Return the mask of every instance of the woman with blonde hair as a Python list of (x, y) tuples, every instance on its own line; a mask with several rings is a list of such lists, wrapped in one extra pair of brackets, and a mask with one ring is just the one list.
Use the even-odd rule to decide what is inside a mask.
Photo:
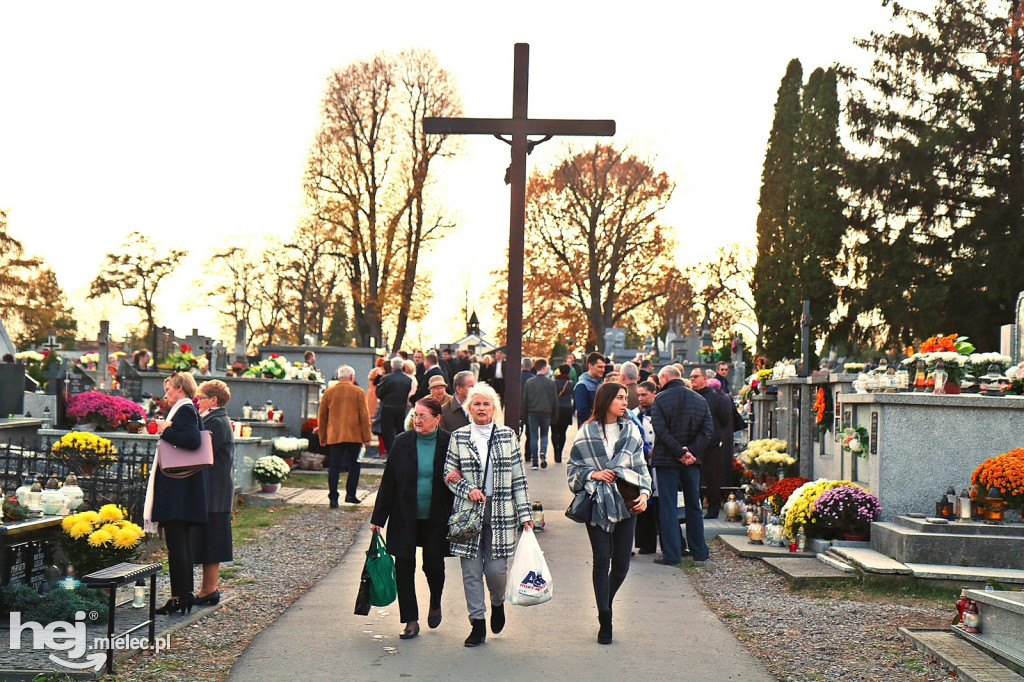
[(230, 421), (225, 406), (231, 398), (230, 388), (221, 380), (211, 380), (203, 383), (198, 389), (195, 397), (204, 427), (210, 432), (214, 457), (214, 464), (208, 471), (208, 524), (196, 526), (192, 535), (194, 563), (202, 565), (202, 586), (194, 601), (195, 605), (216, 605), (220, 602), (219, 583), (219, 569), (221, 563), (233, 560), (233, 553), (231, 529), (231, 515), (235, 486), (233, 461), (234, 439)]
[[(156, 613), (164, 615), (179, 611), (183, 613), (191, 610), (195, 598), (193, 594), (193, 561), (191, 536), (197, 525), (208, 523), (208, 476), (205, 468), (186, 478), (170, 478), (161, 472), (158, 451), (151, 467), (145, 502), (144, 525), (146, 532), (153, 533), (162, 528), (168, 555), (168, 563), (171, 585), (171, 597)], [(171, 406), (166, 419), (157, 422), (157, 431), (162, 439), (179, 449), (194, 451), (200, 447), (202, 425), (199, 414), (193, 403), (197, 388), (194, 378), (190, 373), (174, 372), (164, 380), (165, 399)]]

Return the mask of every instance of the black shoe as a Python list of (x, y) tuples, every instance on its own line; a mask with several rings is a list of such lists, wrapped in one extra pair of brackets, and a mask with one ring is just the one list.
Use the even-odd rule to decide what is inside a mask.
[(475, 647), (485, 642), (486, 636), (486, 628), (484, 619), (470, 619), (472, 629), (470, 634), (465, 641), (465, 647)]
[(418, 623), (412, 628), (407, 626), (405, 630), (399, 634), (400, 639), (411, 639), (419, 635), (420, 629)]
[(168, 615), (175, 612), (179, 612), (183, 613), (190, 612), (192, 607), (194, 597), (190, 594), (184, 597), (172, 597), (166, 602), (164, 606), (155, 610), (155, 613), (159, 615)]
[(667, 560), (663, 557), (658, 557), (652, 560), (654, 564), (674, 566), (677, 565)]
[(644, 555), (653, 554), (657, 551), (654, 549), (650, 549), (640, 548), (637, 553), (641, 555)]
[(427, 620), (429, 628), (433, 629), (437, 628), (440, 624), (442, 620), (442, 614), (441, 609), (439, 606), (436, 610), (436, 616), (434, 613), (434, 609), (431, 609), (428, 613), (428, 618)]
[(706, 519), (717, 519), (719, 515), (719, 511), (708, 511), (704, 514), (703, 518)]
[(541, 458), (541, 467), (542, 469), (546, 469), (548, 465), (547, 462), (546, 458)]
[(345, 499), (345, 503), (348, 504), (359, 504), (362, 502), (356, 497), (346, 497)]
[(600, 628), (597, 637), (598, 644), (612, 644), (612, 615), (610, 611), (607, 612), (599, 612), (599, 618)]
[(505, 625), (506, 619), (505, 620), (504, 604), (492, 605), (492, 609), (490, 621), (491, 629), (492, 633), (497, 634), (501, 632)]
[(220, 595), (219, 590), (216, 590), (204, 596), (196, 596), (193, 601), (193, 604), (198, 606), (205, 605), (217, 605), (220, 600)]
[(337, 500), (331, 500), (329, 503), (329, 508), (331, 509), (335, 509), (339, 508), (339, 504)]

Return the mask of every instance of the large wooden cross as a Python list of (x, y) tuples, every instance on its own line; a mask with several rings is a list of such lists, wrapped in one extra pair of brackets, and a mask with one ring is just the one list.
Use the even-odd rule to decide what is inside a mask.
[(521, 367), (524, 239), (526, 192), (526, 157), (528, 153), (528, 135), (543, 135), (546, 139), (556, 135), (593, 136), (609, 136), (615, 134), (615, 121), (607, 120), (531, 119), (527, 115), (528, 94), (529, 44), (516, 43), (514, 53), (513, 111), (511, 119), (477, 118), (424, 118), (423, 124), (424, 132), (430, 134), (482, 134), (498, 136), (511, 135), (511, 164), (507, 178), (510, 185), (510, 226), (507, 313), (505, 388), (505, 424), (518, 431), (520, 424), (521, 383), (519, 379)]

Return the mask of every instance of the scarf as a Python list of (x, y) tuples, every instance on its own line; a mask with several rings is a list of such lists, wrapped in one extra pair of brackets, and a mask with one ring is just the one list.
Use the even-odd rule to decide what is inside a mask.
[[(159, 531), (159, 524), (152, 521), (152, 515), (154, 499), (155, 481), (156, 472), (159, 465), (159, 460), (158, 456), (159, 452), (157, 447), (154, 452), (154, 457), (150, 469), (144, 505), (143, 528), (146, 533), (155, 534)], [(168, 412), (166, 420), (171, 421), (173, 417), (182, 406), (186, 404), (193, 405), (192, 400), (184, 396), (172, 406)]]
[[(617, 422), (620, 430), (613, 447), (614, 456), (608, 458), (605, 441), (602, 437), (605, 425), (592, 421), (586, 422), (578, 432), (573, 447), (587, 465), (596, 470), (613, 469), (618, 477), (639, 486), (643, 490), (650, 490), (650, 481), (633, 470), (631, 461), (633, 452), (642, 452), (642, 443), (637, 430), (629, 428), (629, 420), (621, 419)], [(591, 524), (611, 533), (618, 522), (630, 518), (629, 508), (613, 483), (590, 479), (585, 484), (586, 490), (592, 495), (594, 503), (594, 513)]]

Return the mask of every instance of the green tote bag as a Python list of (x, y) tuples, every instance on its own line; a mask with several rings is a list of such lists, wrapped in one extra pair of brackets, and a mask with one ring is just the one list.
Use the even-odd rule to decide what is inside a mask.
[(364, 566), (370, 578), (369, 600), (371, 605), (379, 607), (387, 606), (393, 603), (397, 596), (397, 584), (396, 580), (394, 558), (387, 553), (387, 548), (378, 531), (374, 531), (370, 546), (366, 553), (366, 560)]

